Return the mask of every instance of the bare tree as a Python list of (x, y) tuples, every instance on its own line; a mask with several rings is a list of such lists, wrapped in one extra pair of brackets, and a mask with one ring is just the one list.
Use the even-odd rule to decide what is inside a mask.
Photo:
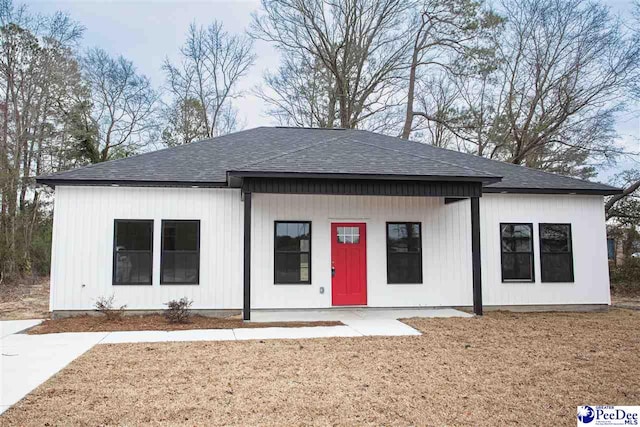
[(172, 104), (165, 107), (163, 114), (166, 122), (161, 136), (164, 143), (169, 146), (173, 146), (185, 144), (207, 137), (207, 131), (204, 116), (206, 114), (200, 100), (195, 98), (176, 99)]
[(467, 151), (500, 160), (580, 177), (589, 177), (595, 174), (595, 163), (610, 161), (623, 152), (615, 144), (616, 134), (613, 126), (616, 114), (625, 108), (627, 90), (640, 61), (640, 41), (625, 32), (620, 22), (612, 16), (605, 6), (581, 0), (534, 0), (517, 1), (505, 0), (500, 11), (507, 16), (504, 31), (495, 34), (496, 58), (489, 64), (478, 63), (476, 72), (453, 78), (459, 90), (458, 100), (446, 118), (436, 118), (429, 112), (417, 112), (427, 120), (443, 123)]
[[(328, 99), (327, 112), (322, 114), (328, 118), (327, 125), (332, 126), (332, 99), (336, 99), (337, 105), (336, 114), (340, 127), (354, 128), (376, 115), (380, 115), (393, 106), (406, 62), (409, 28), (409, 12), (415, 5), (414, 1), (391, 0), (353, 0), (338, 2), (327, 0), (262, 0), (262, 12), (254, 15), (251, 36), (274, 43), (285, 54), (285, 59), (307, 57), (312, 67), (322, 66), (330, 77), (325, 80), (333, 85), (326, 88), (323, 98)], [(283, 111), (294, 110), (295, 106), (287, 104)], [(301, 103), (297, 98), (294, 103)]]
[[(462, 73), (464, 67), (460, 66), (475, 56), (486, 56), (492, 54), (492, 46), (482, 42), (488, 35), (502, 24), (502, 19), (490, 10), (483, 10), (482, 2), (471, 0), (426, 0), (421, 6), (415, 20), (411, 43), (411, 47), (405, 116), (402, 137), (406, 139), (410, 136), (415, 116), (424, 117), (428, 114), (425, 110), (414, 112), (414, 101), (421, 69), (427, 69), (434, 73), (448, 73), (456, 75)], [(429, 90), (428, 83), (425, 90)]]
[(96, 149), (88, 160), (94, 163), (131, 155), (150, 143), (149, 133), (157, 126), (154, 120), (158, 96), (147, 77), (137, 73), (133, 63), (121, 56), (113, 58), (105, 51), (97, 47), (88, 51), (82, 60), (84, 76), (91, 91), (92, 101), (92, 118), (98, 129), (98, 139)]
[[(637, 168), (632, 170), (623, 171), (615, 177), (614, 183), (623, 187), (623, 193), (610, 197), (605, 204), (605, 210), (607, 219), (615, 219), (619, 222), (625, 222), (636, 227), (640, 227), (640, 169)], [(631, 81), (630, 93), (633, 100), (637, 103), (640, 99), (640, 67), (638, 67)], [(640, 1), (634, 2), (634, 14), (633, 27), (635, 30), (634, 37), (640, 43)], [(631, 157), (636, 163), (640, 163), (640, 153), (636, 153)], [(640, 143), (640, 138), (637, 138), (637, 142)]]
[[(436, 75), (423, 79), (423, 88), (418, 94), (416, 101), (419, 110), (412, 113), (413, 120), (410, 129), (414, 136), (419, 138), (428, 140), (430, 144), (444, 148), (459, 148), (453, 146), (456, 141), (456, 136), (450, 129), (450, 125), (446, 125), (456, 114), (456, 103), (459, 98), (459, 92), (453, 81), (442, 74)], [(405, 125), (407, 124), (405, 116)]]
[(72, 51), (84, 29), (62, 12), (47, 16), (31, 15), (24, 6), (16, 8), (9, 0), (0, 4), (0, 139), (0, 283), (5, 278), (32, 271), (32, 238), (43, 217), (41, 207), (41, 190), (34, 186), (34, 176), (47, 171), (47, 161), (55, 152), (53, 145), (59, 140), (64, 114), (60, 106), (63, 102), (71, 102), (72, 94), (80, 90), (81, 82), (77, 64)]
[(587, 151), (598, 157), (615, 154), (610, 133), (593, 132), (598, 129), (609, 129), (613, 115), (624, 106), (624, 89), (640, 59), (640, 44), (623, 34), (620, 23), (611, 17), (607, 7), (580, 0), (527, 0), (523, 2), (505, 3), (505, 10), (509, 29), (500, 44), (499, 53), (503, 65), (501, 72), (506, 83), (505, 112), (510, 128), (510, 142), (500, 149), (510, 162), (530, 165), (542, 150), (553, 148), (560, 153), (569, 150)]
[(311, 127), (333, 127), (336, 116), (336, 103), (335, 82), (332, 76), (316, 58), (291, 52), (286, 52), (277, 73), (266, 73), (264, 79), (266, 88), (262, 87), (256, 90), (256, 95), (270, 105), (269, 114), (277, 120), (281, 125)]
[(240, 95), (238, 88), (239, 82), (253, 64), (255, 59), (252, 42), (248, 37), (228, 34), (219, 22), (214, 22), (207, 27), (197, 27), (193, 23), (189, 28), (185, 45), (181, 49), (182, 62), (176, 66), (167, 59), (162, 67), (166, 74), (168, 91), (172, 97), (174, 105), (184, 106), (196, 99), (202, 109), (201, 119), (205, 137), (212, 137), (233, 131), (238, 125), (236, 111), (231, 104), (232, 100)]
[(614, 183), (624, 188), (622, 193), (609, 197), (605, 204), (605, 211), (607, 220), (614, 219), (621, 223), (625, 223), (637, 227), (640, 223), (640, 169), (623, 171), (614, 178)]

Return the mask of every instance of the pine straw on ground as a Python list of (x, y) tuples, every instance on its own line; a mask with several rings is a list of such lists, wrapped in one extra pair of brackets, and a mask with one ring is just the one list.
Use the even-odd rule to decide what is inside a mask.
[(15, 283), (4, 283), (0, 285), (0, 320), (5, 320), (38, 319), (49, 318), (49, 277), (39, 277), (33, 278), (29, 277), (21, 280)]
[(484, 426), (505, 425), (575, 425), (576, 406), (584, 404), (608, 404), (631, 405), (640, 403), (640, 311), (615, 309), (608, 312), (588, 313), (517, 313), (492, 312), (481, 318), (409, 319), (405, 321), (425, 333), (416, 337), (381, 337), (232, 342), (97, 345), (0, 417), (0, 425), (161, 425), (455, 425)]
[(118, 319), (108, 320), (102, 315), (84, 315), (80, 316), (47, 320), (26, 332), (30, 334), (43, 334), (67, 332), (96, 332), (129, 331), (158, 330), (166, 331), (173, 330), (204, 329), (258, 328), (271, 327), (331, 326), (344, 325), (338, 321), (294, 322), (243, 322), (239, 316), (228, 317), (224, 318), (195, 315), (190, 318), (188, 323), (170, 323), (161, 315), (155, 314), (137, 316), (133, 315), (124, 315)]

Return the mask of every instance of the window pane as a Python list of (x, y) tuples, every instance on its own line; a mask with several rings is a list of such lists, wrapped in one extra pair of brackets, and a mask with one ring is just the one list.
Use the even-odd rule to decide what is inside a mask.
[(116, 247), (123, 250), (151, 250), (152, 244), (152, 233), (153, 221), (125, 221), (119, 220), (115, 222), (116, 232)]
[(420, 223), (389, 223), (387, 226), (388, 242), (387, 244), (389, 252), (421, 252), (420, 231)]
[(310, 283), (311, 267), (310, 263), (311, 241), (311, 222), (276, 222), (275, 231), (275, 253), (274, 257), (275, 283), (286, 283), (290, 284), (301, 283)]
[(198, 251), (198, 243), (199, 223), (195, 221), (163, 221), (163, 250), (194, 251)]
[(563, 224), (545, 224), (540, 226), (540, 234), (541, 252), (570, 252), (570, 229), (569, 225)]
[(309, 254), (300, 254), (300, 273), (299, 280), (304, 282), (309, 281), (309, 273), (310, 269), (309, 262)]
[(402, 283), (406, 284), (415, 283), (422, 283), (421, 270), (421, 254), (417, 253), (388, 253), (388, 283)]
[(614, 260), (615, 258), (615, 240), (611, 238), (607, 239), (608, 259), (610, 260)]
[(502, 264), (503, 280), (532, 280), (531, 255), (526, 253), (525, 254), (503, 253), (502, 258)]
[(352, 227), (337, 227), (337, 242), (345, 244), (355, 244), (359, 243), (360, 239), (360, 228), (356, 226)]
[(309, 254), (305, 253), (275, 253), (275, 277), (277, 283), (291, 283), (308, 282), (310, 269)]
[(164, 252), (162, 258), (163, 267), (162, 268), (162, 283), (198, 283), (199, 255), (197, 252)]
[(542, 275), (542, 282), (573, 282), (573, 276), (572, 253), (544, 253), (541, 255)]
[(151, 284), (151, 261), (152, 257), (150, 252), (135, 252), (119, 251), (116, 253), (115, 274), (115, 283), (126, 283), (147, 284)]
[(299, 251), (308, 252), (310, 243), (310, 223), (276, 223), (275, 249), (278, 251)]
[(388, 283), (422, 283), (422, 267), (420, 223), (387, 223), (387, 279)]
[(530, 225), (522, 224), (524, 225), (516, 224), (503, 224), (501, 229), (502, 243), (502, 250), (505, 252), (532, 252), (532, 230)]

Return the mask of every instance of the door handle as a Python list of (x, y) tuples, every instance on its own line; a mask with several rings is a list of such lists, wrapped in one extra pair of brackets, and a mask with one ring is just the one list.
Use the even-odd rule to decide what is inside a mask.
[(332, 278), (335, 277), (336, 269), (335, 271), (335, 267), (332, 262), (331, 270), (331, 274)]

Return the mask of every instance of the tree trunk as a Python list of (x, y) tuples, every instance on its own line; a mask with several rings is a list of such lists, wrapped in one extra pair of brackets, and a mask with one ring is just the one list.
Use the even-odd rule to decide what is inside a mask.
[(415, 48), (412, 57), (412, 61), (410, 69), (408, 89), (407, 96), (407, 103), (406, 110), (405, 121), (401, 137), (404, 139), (408, 139), (410, 137), (413, 119), (413, 108), (415, 92), (415, 82), (417, 67), (418, 52)]

